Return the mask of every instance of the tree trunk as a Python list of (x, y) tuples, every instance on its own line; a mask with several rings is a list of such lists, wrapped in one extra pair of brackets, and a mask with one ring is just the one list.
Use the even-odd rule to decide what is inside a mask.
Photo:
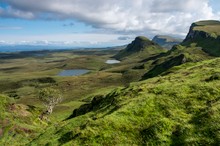
[(53, 110), (54, 106), (50, 105), (49, 105), (47, 109), (47, 113), (50, 114), (54, 111)]

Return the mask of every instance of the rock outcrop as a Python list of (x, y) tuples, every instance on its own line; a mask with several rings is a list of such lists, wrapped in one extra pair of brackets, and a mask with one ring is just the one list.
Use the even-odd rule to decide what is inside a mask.
[(201, 47), (203, 51), (213, 56), (220, 56), (220, 21), (210, 20), (206, 21), (202, 21), (196, 22), (192, 24), (187, 35), (182, 44), (182, 45), (186, 46), (190, 46), (192, 44), (196, 44), (196, 46)]

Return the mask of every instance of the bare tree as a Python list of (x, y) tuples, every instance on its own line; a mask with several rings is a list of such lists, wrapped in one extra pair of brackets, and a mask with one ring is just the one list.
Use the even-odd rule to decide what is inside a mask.
[(57, 104), (61, 102), (62, 98), (62, 97), (61, 93), (57, 90), (52, 88), (43, 88), (45, 89), (41, 89), (39, 93), (39, 97), (40, 101), (42, 101), (47, 110), (46, 113), (47, 114), (51, 114), (53, 111), (53, 109)]

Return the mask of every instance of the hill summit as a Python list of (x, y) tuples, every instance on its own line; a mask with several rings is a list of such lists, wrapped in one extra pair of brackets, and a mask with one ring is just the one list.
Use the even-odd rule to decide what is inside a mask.
[(121, 60), (130, 57), (138, 57), (140, 58), (155, 54), (159, 53), (164, 50), (164, 49), (157, 44), (147, 38), (143, 36), (139, 36), (135, 38), (135, 40), (130, 43), (125, 49), (120, 51), (119, 53), (114, 56), (114, 58)]

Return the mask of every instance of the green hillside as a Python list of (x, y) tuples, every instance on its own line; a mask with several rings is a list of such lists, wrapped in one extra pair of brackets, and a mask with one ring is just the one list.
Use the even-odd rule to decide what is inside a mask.
[(152, 56), (156, 54), (158, 54), (164, 52), (164, 49), (155, 43), (151, 41), (147, 38), (143, 36), (138, 36), (140, 37), (136, 37), (134, 41), (128, 45), (125, 49), (122, 50), (117, 54), (113, 57), (119, 60), (123, 60), (127, 59), (131, 60), (135, 61), (133, 60), (139, 59), (139, 60), (144, 58)]
[(150, 62), (148, 61), (152, 61), (151, 66), (150, 68), (146, 69), (146, 71), (144, 75), (143, 74), (142, 79), (146, 79), (154, 77), (166, 71), (175, 66), (176, 66), (189, 62), (197, 62), (213, 58), (199, 48), (192, 44), (191, 46), (187, 47), (179, 45), (174, 46), (172, 49), (162, 55), (152, 59), (152, 60), (147, 59), (146, 63), (144, 59), (144, 63), (146, 64)]
[(41, 108), (36, 108), (38, 107), (28, 105), (20, 104), (16, 104), (14, 100), (4, 95), (0, 95), (0, 108), (1, 112), (0, 117), (0, 145), (6, 146), (7, 145), (15, 145), (13, 146), (20, 145), (24, 145), (25, 143), (29, 143), (32, 139), (44, 131), (43, 129), (47, 127), (48, 123), (44, 121), (41, 121), (38, 117), (40, 114), (42, 110)]
[(202, 21), (196, 22), (194, 23), (195, 27), (192, 29), (196, 31), (196, 30), (200, 31), (204, 31), (206, 32), (215, 35), (213, 34), (220, 35), (220, 21), (213, 20), (209, 20), (207, 21)]
[(127, 58), (121, 61), (123, 62), (121, 63), (116, 66), (111, 67), (111, 68), (105, 71), (122, 73), (123, 80), (127, 83), (146, 79), (154, 77), (161, 74), (162, 73), (175, 66), (177, 66), (183, 64), (187, 62), (197, 62), (209, 59), (214, 58), (205, 52), (199, 47), (198, 48), (195, 44), (191, 44), (188, 46), (178, 45), (172, 46), (174, 47), (170, 50), (166, 52), (162, 52), (154, 55), (149, 56), (145, 55), (145, 57), (141, 58), (138, 60)]
[[(171, 69), (167, 75), (150, 79), (145, 81), (133, 84), (127, 88), (117, 89), (107, 94), (96, 96), (91, 102), (91, 104), (82, 106), (80, 109), (74, 111), (71, 119), (61, 122), (59, 126), (52, 126), (45, 130), (45, 132), (31, 142), (31, 145), (112, 145), (218, 145), (220, 141), (219, 125), (220, 113), (220, 67), (219, 63), (220, 59), (215, 59), (196, 63), (190, 63)], [(91, 108), (87, 110), (86, 106)]]
[(121, 73), (122, 75), (122, 82), (126, 85), (130, 83), (130, 82), (139, 81), (146, 72), (146, 70), (149, 70), (150, 66), (150, 60), (145, 67), (143, 60), (144, 60), (157, 57), (163, 55), (166, 51), (166, 50), (157, 44), (151, 41), (147, 38), (143, 36), (139, 36), (137, 37), (136, 37), (134, 41), (133, 41), (124, 49), (123, 49), (115, 55), (111, 57), (121, 61), (120, 64), (113, 65), (111, 66), (107, 66), (102, 69), (103, 70), (107, 72), (117, 73)]
[[(122, 61), (121, 63), (106, 70), (112, 72), (122, 73), (122, 77), (126, 84), (132, 82), (146, 79), (154, 77), (175, 66), (180, 65), (187, 62), (196, 62), (204, 60), (213, 58), (213, 55), (205, 49), (207, 39), (199, 36), (198, 40), (196, 35), (192, 42), (190, 38), (190, 34), (193, 36), (195, 35), (191, 33), (195, 30), (191, 31), (191, 30), (182, 44), (178, 45), (174, 45), (171, 50), (166, 51), (156, 44), (145, 37), (142, 36), (135, 38), (135, 40), (124, 49), (114, 56), (113, 57)], [(195, 26), (200, 26), (207, 27), (207, 25), (213, 25), (218, 26), (218, 21), (203, 21), (197, 22), (192, 24), (191, 29), (198, 28)], [(165, 39), (168, 43), (169, 42), (175, 41), (171, 38), (166, 36), (157, 36), (161, 39)], [(214, 48), (220, 44), (216, 39), (209, 41), (214, 43), (208, 46), (214, 46)], [(203, 31), (198, 31), (199, 35)]]

